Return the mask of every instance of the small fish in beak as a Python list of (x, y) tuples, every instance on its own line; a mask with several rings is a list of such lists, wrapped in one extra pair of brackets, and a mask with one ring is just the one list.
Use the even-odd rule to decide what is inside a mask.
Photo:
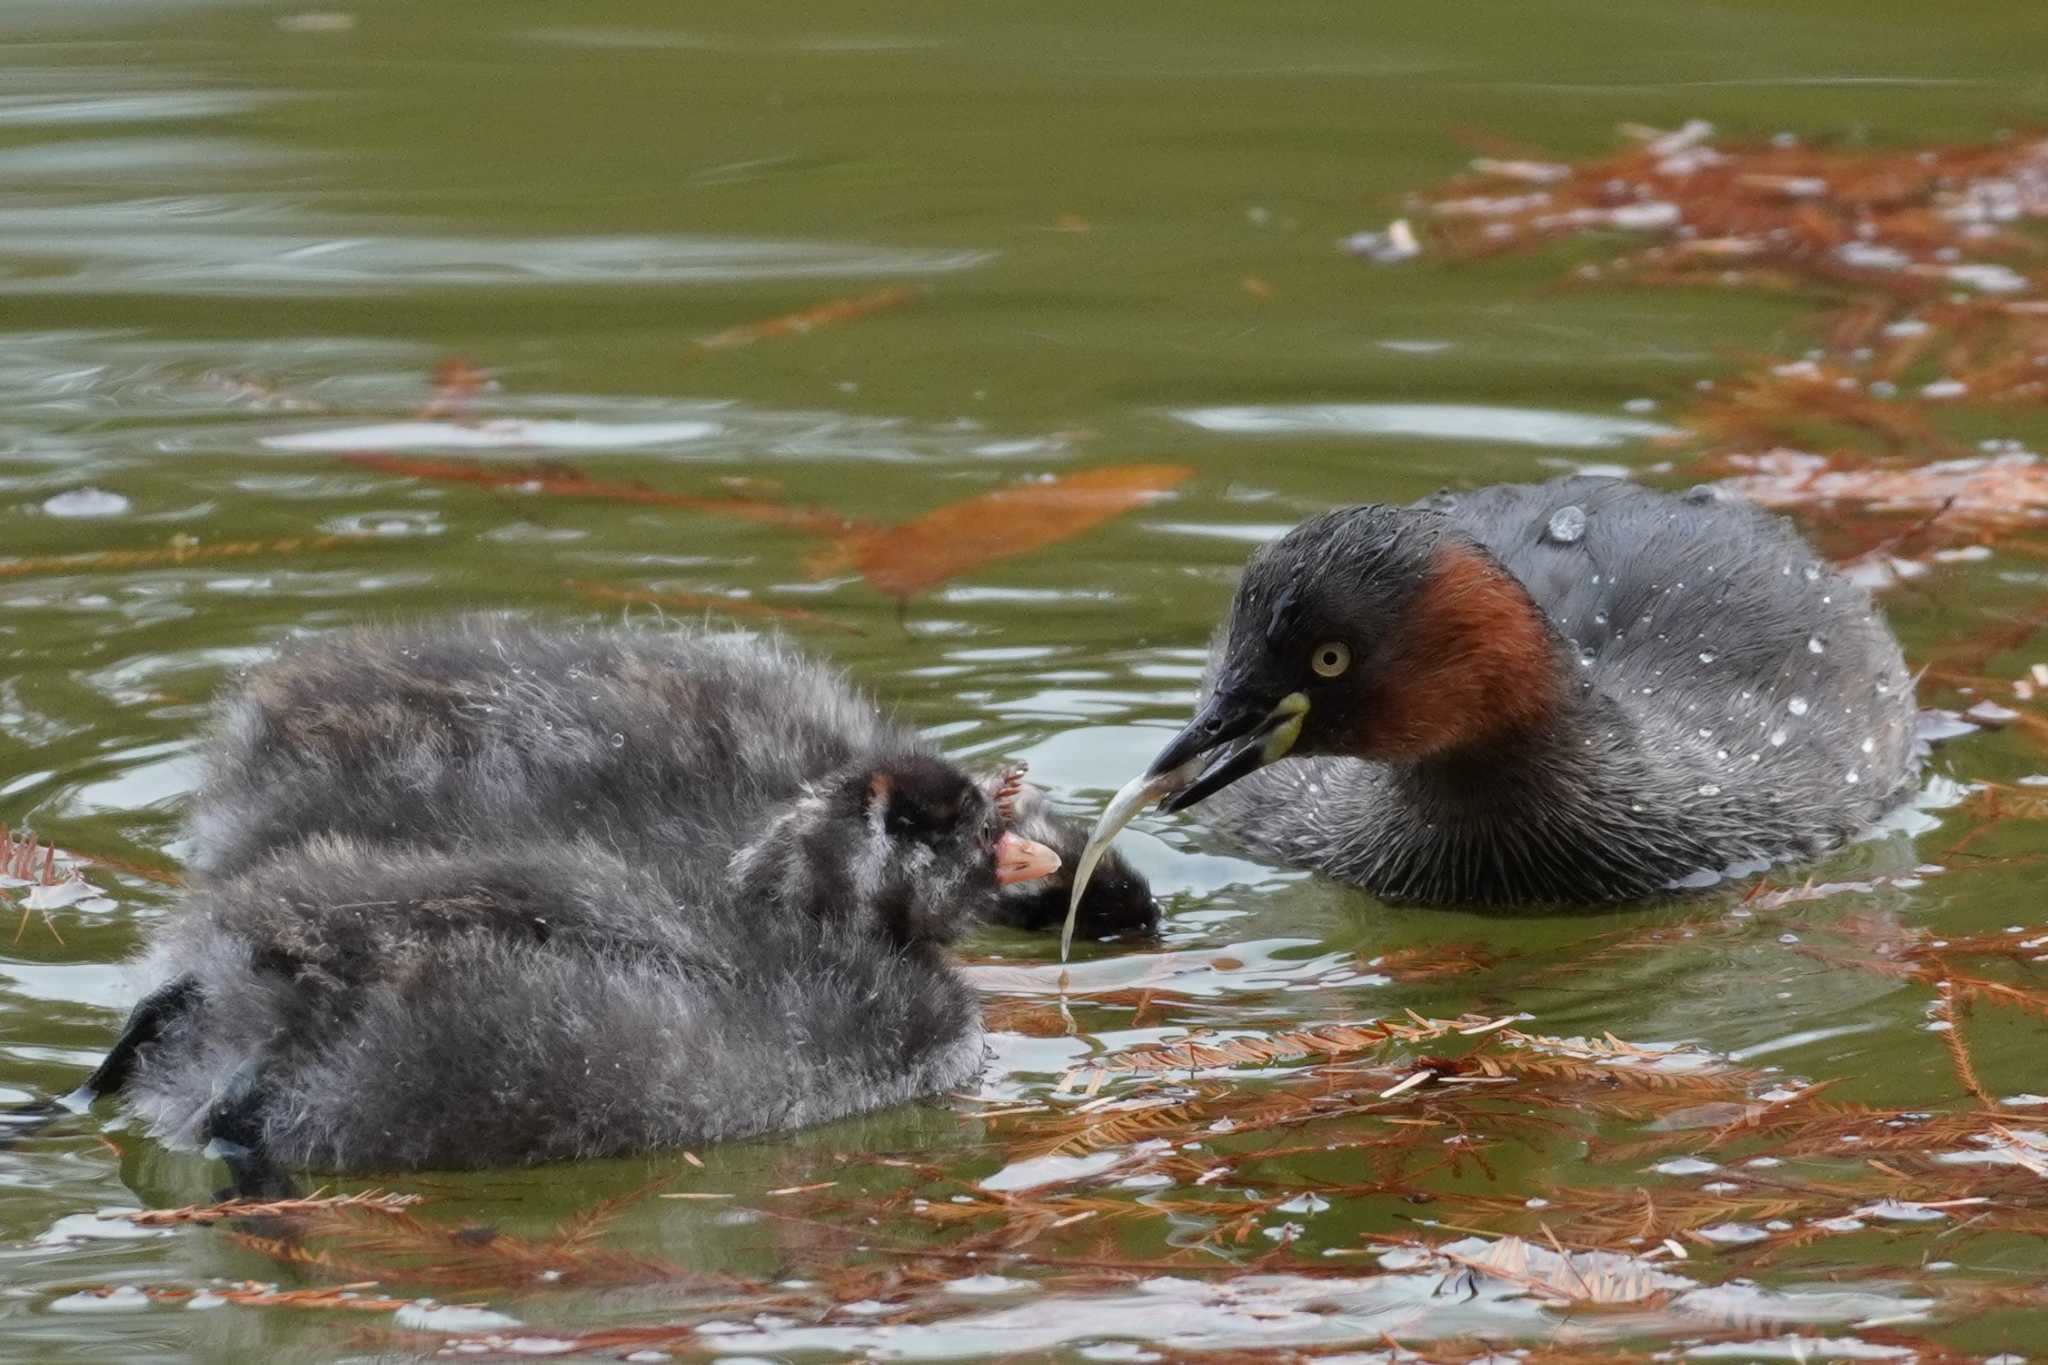
[(1147, 803), (1160, 798), (1163, 809), (1181, 811), (1242, 777), (1287, 755), (1298, 738), (1310, 704), (1305, 694), (1294, 691), (1267, 709), (1213, 697), (1190, 724), (1165, 747), (1149, 771), (1120, 788), (1103, 812), (1077, 864), (1068, 915), (1062, 931), (1061, 960), (1068, 958), (1079, 904), (1095, 867), (1117, 834)]
[(1020, 836), (1012, 832), (1006, 832), (997, 841), (994, 852), (997, 883), (1004, 886), (1032, 881), (1051, 875), (1059, 870), (1061, 861), (1057, 853), (1046, 845)]

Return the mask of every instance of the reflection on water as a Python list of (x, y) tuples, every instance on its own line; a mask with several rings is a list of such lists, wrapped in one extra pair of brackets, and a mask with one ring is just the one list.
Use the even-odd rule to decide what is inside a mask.
[(282, 205), (241, 202), (168, 207), (160, 203), (132, 203), (80, 208), (0, 208), (0, 248), (22, 265), (0, 280), (0, 293), (321, 294), (400, 291), (411, 288), (514, 288), (522, 286), (650, 286), (723, 282), (916, 276), (964, 270), (986, 262), (987, 254), (965, 251), (919, 253), (848, 246), (674, 238), (589, 237), (528, 239), (389, 235), (368, 224), (335, 223), (321, 234), (236, 231), (234, 225), (287, 217)]
[[(1322, 507), (1585, 467), (1654, 473), (1700, 375), (1796, 324), (1758, 299), (1554, 288), (1567, 259), (1375, 266), (1339, 244), (1471, 156), (1580, 155), (1624, 119), (1883, 140), (1970, 137), (2042, 116), (2038, 64), (1998, 9), (1882, 17), (1824, 0), (1753, 12), (1614, 10), (1590, 41), (1581, 9), (1545, 0), (1503, 25), (1455, 9), (933, 12), (886, 3), (853, 28), (795, 5), (671, 7), (601, 0), (570, 15), (373, 2), (319, 11), (195, 0), (175, 5), (18, 7), (0, 65), (0, 649), (0, 820), (86, 856), (97, 896), (27, 915), (0, 954), (0, 1092), (18, 1100), (75, 1086), (131, 1003), (122, 966), (148, 920), (175, 912), (178, 812), (208, 696), (282, 637), (453, 608), (505, 608), (556, 621), (699, 619), (721, 598), (760, 606), (965, 758), (1026, 760), (1063, 810), (1084, 815), (1149, 760), (1189, 708), (1210, 634), (1248, 550)], [(966, 946), (994, 1033), (977, 1094), (776, 1142), (629, 1163), (419, 1181), (422, 1227), (489, 1227), (458, 1249), (485, 1262), (605, 1198), (621, 1207), (593, 1242), (666, 1267), (616, 1284), (553, 1270), (450, 1285), (425, 1272), (457, 1252), (287, 1266), (214, 1228), (143, 1229), (96, 1211), (206, 1201), (218, 1167), (148, 1141), (106, 1110), (0, 1150), (8, 1357), (150, 1360), (426, 1349), (475, 1354), (1155, 1358), (1149, 1353), (1344, 1347), (1373, 1362), (1574, 1345), (1744, 1359), (1876, 1357), (1923, 1333), (1976, 1360), (2038, 1339), (2041, 1302), (2015, 1299), (2032, 1246), (1964, 1235), (1974, 1214), (1847, 1194), (1825, 1209), (1711, 1205), (1877, 1178), (1853, 1143), (1692, 1168), (1683, 1149), (1820, 1081), (1832, 1102), (1952, 1119), (1966, 1113), (1926, 952), (2039, 922), (2033, 807), (1986, 808), (1981, 781), (2023, 792), (2048, 766), (2025, 723), (1953, 739), (1917, 807), (1815, 871), (1655, 910), (1514, 918), (1404, 910), (1244, 856), (1184, 817), (1142, 816), (1120, 845), (1164, 899), (1161, 943), (1086, 948), (1063, 970), (1049, 940), (993, 930)], [(1421, 1049), (1171, 1072), (1157, 1087), (1059, 1088), (1072, 1070), (1142, 1045), (1474, 1012), (1564, 1037), (1686, 1047), (1754, 1084), (1637, 1112), (1601, 1092), (1564, 1117), (1436, 1084), (1373, 1108), (1423, 1135), (1396, 1159), (1315, 1105), (1397, 1084)], [(844, 525), (900, 528), (995, 491), (1097, 468), (1174, 463), (1195, 471), (1159, 498), (1072, 539), (968, 565), (903, 606), (824, 554)], [(2039, 565), (2004, 551), (1951, 559), (1889, 600), (1914, 659), (2038, 606)], [(1985, 1009), (1960, 1019), (1982, 1087), (2020, 1125), (2039, 1107), (2038, 1030)], [(1943, 1133), (1939, 1169), (2013, 1179), (1995, 1197), (2017, 1206), (2042, 1166), (2031, 1127)], [(1593, 1253), (1567, 1236), (1593, 1189), (1700, 1212), (1674, 1255), (1627, 1208)], [(247, 1298), (249, 1279), (296, 1289), (377, 1280), (406, 1310), (350, 1313)], [(1565, 1246), (1526, 1251), (1514, 1278), (1467, 1272), (1506, 1244), (1458, 1240), (1512, 1217), (1555, 1219)], [(1542, 1277), (1607, 1277), (1602, 1312), (1562, 1308)], [(1976, 672), (2029, 679), (2041, 643), (2026, 636)], [(2043, 438), (2033, 408), (1966, 439)], [(1309, 1106), (1270, 1129), (1234, 1125), (1266, 1101)], [(436, 385), (436, 364), (459, 355), (491, 383)], [(946, 1260), (995, 1225), (1018, 1241)], [(588, 1347), (585, 1326), (640, 1333)]]
[(1506, 408), (1466, 405), (1394, 404), (1348, 404), (1257, 408), (1240, 407), (1191, 409), (1176, 414), (1180, 419), (1205, 430), (1229, 434), (1301, 436), (1315, 434), (1389, 436), (1512, 443), (1568, 448), (1604, 448), (1677, 433), (1671, 428), (1644, 421), (1521, 408)]

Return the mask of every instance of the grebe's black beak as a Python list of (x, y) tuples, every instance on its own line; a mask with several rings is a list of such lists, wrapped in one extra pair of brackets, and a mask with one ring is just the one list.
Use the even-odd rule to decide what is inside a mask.
[(1118, 831), (1152, 800), (1160, 799), (1163, 810), (1182, 810), (1288, 753), (1298, 738), (1310, 704), (1305, 693), (1292, 692), (1271, 703), (1254, 702), (1220, 690), (1165, 748), (1146, 773), (1132, 780), (1114, 796), (1098, 821), (1078, 861), (1061, 946), (1062, 961), (1068, 955), (1078, 908), (1092, 872)]
[(1290, 693), (1270, 705), (1218, 692), (1160, 754), (1145, 775), (1148, 784), (1157, 784), (1163, 811), (1184, 810), (1252, 772), (1285, 756), (1296, 743), (1310, 704), (1305, 693)]

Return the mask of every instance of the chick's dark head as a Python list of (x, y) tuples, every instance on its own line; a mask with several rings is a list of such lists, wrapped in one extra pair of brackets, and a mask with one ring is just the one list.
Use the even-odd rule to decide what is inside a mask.
[[(1087, 824), (1057, 814), (1045, 792), (1029, 783), (1014, 783), (1006, 805), (1009, 828), (1024, 838), (1051, 848), (1060, 858), (1060, 869), (1045, 877), (1004, 887), (997, 901), (994, 918), (1004, 924), (1033, 931), (1058, 929), (1067, 915), (1074, 871), (1090, 833)], [(1086, 888), (1077, 915), (1077, 933), (1085, 939), (1142, 938), (1157, 931), (1159, 913), (1146, 878), (1113, 849), (1101, 858)]]
[(926, 754), (868, 755), (832, 775), (799, 801), (735, 859), (734, 875), (749, 888), (793, 910), (900, 943), (954, 941), (977, 921), (992, 918), (1002, 887), (1046, 876), (1060, 865), (1054, 851), (1005, 829), (994, 795), (954, 765)]

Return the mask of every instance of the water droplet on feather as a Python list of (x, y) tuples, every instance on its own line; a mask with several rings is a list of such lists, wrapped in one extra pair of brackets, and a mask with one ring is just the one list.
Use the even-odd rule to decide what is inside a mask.
[(1568, 505), (1557, 510), (1550, 518), (1545, 531), (1546, 538), (1557, 544), (1572, 544), (1582, 539), (1586, 528), (1586, 515), (1583, 509), (1576, 505)]

